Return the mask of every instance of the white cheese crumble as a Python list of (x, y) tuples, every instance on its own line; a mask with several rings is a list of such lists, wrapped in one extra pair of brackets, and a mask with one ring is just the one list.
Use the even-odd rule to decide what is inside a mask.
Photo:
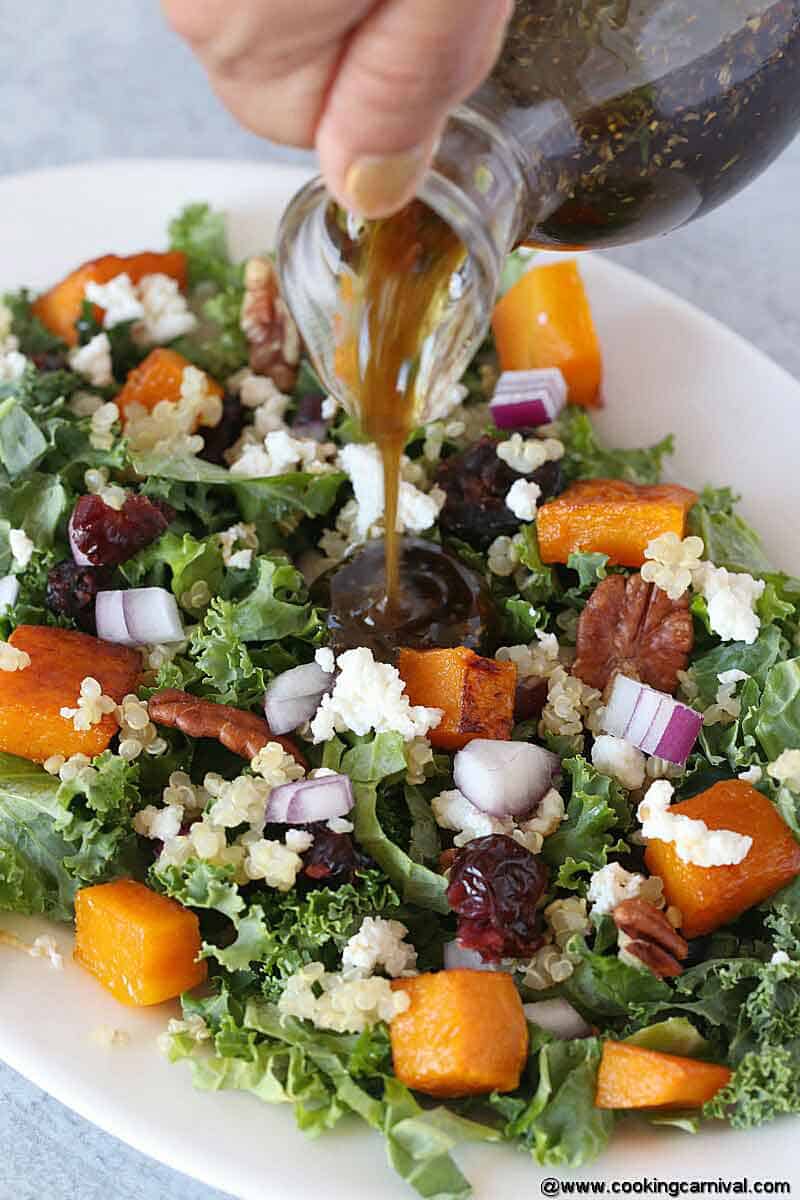
[(515, 481), (511, 486), (505, 498), (505, 504), (520, 521), (532, 521), (536, 515), (537, 505), (541, 495), (541, 489), (538, 484), (521, 478)]
[[(383, 467), (377, 446), (373, 444), (364, 445), (352, 443), (343, 447), (339, 453), (338, 464), (347, 474), (353, 486), (357, 508), (354, 528), (361, 539), (368, 536), (372, 527), (383, 517), (385, 505)], [(429, 493), (422, 492), (413, 484), (404, 480), (399, 483), (397, 532), (423, 532), (435, 523), (445, 498), (440, 489), (434, 489)]]
[(774, 761), (768, 764), (767, 770), (770, 776), (779, 783), (800, 794), (800, 749), (786, 749)]
[(724, 641), (740, 641), (751, 645), (757, 638), (761, 620), (754, 608), (765, 590), (765, 582), (745, 573), (733, 573), (707, 562), (702, 564), (694, 574), (694, 587), (706, 598), (710, 627)]
[(694, 572), (701, 566), (700, 562), (704, 549), (703, 539), (696, 536), (689, 536), (682, 539), (674, 532), (667, 532), (653, 539), (645, 549), (645, 562), (640, 571), (642, 579), (659, 587), (673, 601), (679, 599), (691, 586)]
[(15, 383), (21, 378), (28, 366), (28, 360), (23, 354), (16, 350), (9, 350), (4, 353), (0, 353), (0, 383)]
[(431, 801), (433, 815), (440, 828), (455, 831), (454, 845), (460, 847), (479, 837), (501, 834), (511, 837), (533, 853), (538, 853), (541, 849), (544, 839), (558, 829), (565, 816), (564, 800), (556, 789), (551, 788), (542, 799), (531, 817), (518, 823), (511, 817), (495, 817), (482, 811), (474, 805), (457, 789), (445, 790)]
[(117, 702), (111, 697), (103, 694), (101, 685), (94, 677), (86, 676), (82, 681), (75, 709), (67, 706), (60, 708), (60, 717), (71, 721), (76, 731), (85, 731), (102, 721), (103, 717), (117, 711)]
[(596, 738), (592, 747), (592, 762), (598, 771), (617, 780), (626, 789), (633, 790), (643, 787), (645, 780), (645, 754), (625, 739), (604, 733)]
[(673, 843), (679, 858), (684, 862), (703, 867), (735, 865), (744, 860), (753, 844), (753, 838), (727, 829), (710, 830), (704, 821), (669, 812), (674, 788), (664, 780), (653, 783), (638, 807), (637, 816), (642, 825), (642, 834), (646, 840), (656, 840)]
[(72, 370), (84, 377), (92, 387), (102, 388), (110, 386), (113, 382), (111, 346), (107, 333), (101, 332), (93, 337), (85, 345), (73, 348), (69, 353), (68, 360)]
[(663, 889), (663, 882), (659, 876), (646, 877), (640, 874), (628, 872), (619, 863), (612, 862), (592, 874), (586, 896), (592, 907), (592, 911), (601, 914), (612, 913), (617, 906), (628, 899), (640, 898), (649, 902), (660, 908), (664, 904)]
[(513, 470), (524, 475), (530, 474), (549, 461), (556, 461), (563, 457), (565, 450), (563, 443), (556, 438), (534, 438), (524, 439), (520, 433), (514, 433), (509, 439), (498, 443), (496, 450), (498, 456)]
[(230, 465), (232, 474), (265, 477), (273, 477), (296, 471), (310, 472), (318, 474), (333, 471), (333, 466), (328, 460), (335, 454), (336, 448), (333, 443), (320, 443), (310, 438), (296, 438), (284, 427), (266, 433), (262, 443), (248, 444), (244, 446), (241, 453)]
[(780, 950), (776, 950), (772, 955), (770, 959), (770, 965), (784, 965), (789, 964), (792, 960), (786, 951)]
[(253, 555), (258, 549), (258, 538), (255, 525), (250, 523), (238, 522), (217, 535), (225, 565), (230, 568), (247, 569), (251, 566)]
[(412, 706), (405, 692), (405, 684), (395, 667), (375, 661), (371, 650), (362, 647), (346, 651), (338, 657), (339, 672), (332, 692), (324, 697), (310, 725), (314, 743), (330, 740), (336, 732), (350, 731), (361, 735), (371, 732), (398, 732), (407, 741), (424, 736), (442, 720), (442, 709), (419, 706)]
[(91, 280), (86, 285), (84, 294), (86, 299), (104, 309), (103, 327), (107, 330), (121, 323), (139, 320), (144, 316), (144, 309), (136, 289), (127, 272), (122, 272), (103, 285)]
[(416, 949), (404, 940), (408, 932), (406, 926), (397, 921), (380, 918), (365, 917), (358, 932), (349, 939), (342, 952), (342, 972), (347, 978), (362, 977), (374, 974), (379, 966), (392, 978), (414, 974), (417, 956)]
[(706, 709), (703, 715), (704, 724), (708, 726), (716, 724), (730, 724), (740, 716), (741, 708), (741, 702), (736, 695), (737, 686), (741, 682), (746, 681), (749, 677), (746, 673), (738, 669), (732, 669), (717, 674), (718, 686), (715, 698), (715, 702)]
[(318, 1028), (340, 1032), (359, 1033), (380, 1021), (390, 1023), (395, 1017), (409, 1008), (411, 999), (404, 990), (392, 990), (390, 980), (375, 976), (364, 979), (346, 979), (340, 974), (327, 973), (322, 963), (315, 962), (307, 965), (288, 979), (278, 1002), (280, 1014), (310, 1021)]
[(154, 273), (143, 277), (138, 284), (138, 295), (142, 309), (142, 316), (134, 330), (136, 340), (146, 345), (170, 342), (194, 330), (197, 325), (197, 318), (191, 311), (177, 281), (170, 276), (162, 273)]
[(7, 672), (13, 672), (23, 670), (29, 667), (31, 663), (31, 659), (27, 652), (14, 646), (7, 642), (0, 642), (0, 670)]
[(738, 774), (737, 778), (754, 786), (760, 782), (763, 776), (762, 768), (758, 765), (754, 764), (746, 770)]
[(319, 647), (315, 653), (315, 662), (325, 672), (331, 674), (335, 671), (335, 657), (332, 649), (328, 647)]
[(9, 544), (14, 564), (19, 570), (24, 570), (30, 563), (35, 547), (33, 542), (22, 528), (10, 528), (8, 536)]

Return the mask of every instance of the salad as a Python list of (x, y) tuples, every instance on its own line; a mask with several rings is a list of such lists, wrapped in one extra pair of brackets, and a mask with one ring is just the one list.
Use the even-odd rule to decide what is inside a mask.
[[(727, 485), (692, 490), (660, 479), (673, 439), (637, 451), (603, 447), (588, 415), (598, 396), (602, 357), (574, 262), (541, 267), (512, 255), (490, 335), (438, 419), (412, 432), (403, 461), (399, 511), (411, 588), (430, 578), (443, 588), (426, 621), (399, 621), (392, 640), (355, 621), (352, 601), (381, 554), (383, 494), (378, 454), (319, 384), (280, 296), (269, 256), (230, 261), (222, 216), (196, 203), (171, 222), (169, 250), (87, 262), (38, 298), (23, 290), (3, 297), (0, 326), (0, 909), (76, 924), (75, 958), (125, 1005), (157, 1004), (180, 996), (181, 1016), (166, 1014), (161, 1049), (204, 1089), (250, 1091), (263, 1102), (292, 1104), (300, 1128), (313, 1137), (354, 1115), (384, 1136), (390, 1163), (420, 1195), (445, 1200), (471, 1192), (449, 1151), (462, 1139), (512, 1143), (543, 1166), (580, 1166), (604, 1151), (624, 1113), (692, 1134), (706, 1120), (747, 1128), (800, 1109), (800, 582), (771, 565)], [(559, 335), (530, 349), (529, 326), (539, 312)]]

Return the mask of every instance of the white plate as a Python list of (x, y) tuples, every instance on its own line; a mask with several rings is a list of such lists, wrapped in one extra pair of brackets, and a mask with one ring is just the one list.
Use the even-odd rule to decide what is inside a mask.
[[(245, 1200), (279, 1200), (296, 1193), (333, 1200), (407, 1200), (412, 1193), (385, 1166), (381, 1141), (354, 1123), (311, 1144), (295, 1130), (291, 1114), (238, 1094), (210, 1095), (193, 1091), (185, 1067), (169, 1066), (156, 1052), (155, 1040), (172, 1011), (169, 1005), (139, 1013), (119, 1006), (86, 974), (67, 959), (63, 973), (51, 972), (44, 962), (0, 948), (0, 1058), (80, 1114), (160, 1161)], [(800, 571), (800, 523), (791, 519), (790, 497), (797, 495), (797, 423), (800, 418), (800, 384), (744, 341), (700, 312), (642, 279), (598, 257), (581, 260), (605, 354), (607, 410), (598, 419), (604, 435), (621, 445), (643, 444), (674, 430), (678, 448), (669, 473), (689, 485), (730, 484), (745, 494), (742, 512), (760, 528), (777, 565)], [(0, 286), (47, 285), (84, 258), (162, 246), (167, 219), (189, 200), (205, 199), (229, 212), (235, 252), (270, 246), (280, 210), (305, 177), (301, 170), (188, 159), (184, 161), (127, 161), (33, 173), (0, 181)], [(611, 1148), (599, 1163), (576, 1174), (581, 1179), (797, 1178), (792, 1138), (800, 1128), (795, 1120), (745, 1134), (710, 1126), (698, 1137), (621, 1123)], [(537, 1168), (526, 1156), (492, 1148), (469, 1147), (458, 1156), (482, 1200), (538, 1194), (540, 1179), (561, 1173)], [(127, 1031), (132, 1039), (126, 1047), (105, 1051), (90, 1041), (90, 1032), (103, 1024)], [(45, 926), (42, 922), (6, 917), (0, 923), (30, 939)], [(69, 935), (57, 929), (61, 949), (69, 950)]]

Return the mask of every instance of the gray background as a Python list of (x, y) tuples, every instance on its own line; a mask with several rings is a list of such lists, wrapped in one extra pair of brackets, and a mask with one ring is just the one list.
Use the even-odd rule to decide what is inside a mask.
[[(238, 128), (207, 90), (203, 74), (190, 55), (161, 24), (156, 0), (63, 0), (0, 0), (0, 169), (6, 173), (112, 156), (223, 156), (228, 158), (297, 159), (298, 154), (266, 145)], [(729, 205), (698, 224), (665, 239), (615, 252), (612, 256), (688, 298), (738, 330), (800, 378), (800, 233), (798, 227), (800, 184), (800, 140), (765, 175)], [(222, 1196), (156, 1164), (101, 1133), (0, 1064), (0, 1200), (74, 1200), (222, 1200)]]

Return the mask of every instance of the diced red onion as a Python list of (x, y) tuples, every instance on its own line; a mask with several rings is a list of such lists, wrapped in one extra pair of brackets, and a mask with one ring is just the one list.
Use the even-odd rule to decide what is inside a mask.
[(592, 1029), (570, 1003), (561, 997), (552, 999), (524, 1004), (523, 1009), (526, 1019), (560, 1040), (569, 1040), (590, 1036)]
[(98, 637), (103, 640), (129, 646), (183, 642), (185, 634), (176, 600), (172, 593), (158, 587), (102, 591), (97, 594), (95, 604), (95, 616)]
[(483, 739), (475, 739), (457, 753), (454, 762), (454, 779), (456, 786), (470, 802), (482, 811), (496, 817), (523, 816), (531, 812), (552, 785), (552, 780), (560, 769), (560, 760), (557, 755), (531, 743)]
[(293, 731), (314, 716), (323, 696), (330, 690), (334, 679), (333, 673), (324, 671), (315, 661), (283, 672), (270, 682), (265, 692), (264, 703), (265, 716), (272, 732), (279, 735)]
[(443, 948), (443, 961), (445, 969), (451, 970), (458, 969), (466, 969), (495, 972), (504, 971), (509, 971), (510, 967), (503, 966), (501, 962), (488, 962), (483, 959), (479, 951), (463, 947), (457, 939), (445, 944)]
[(20, 586), (18, 578), (13, 575), (7, 575), (0, 580), (0, 613), (13, 607), (17, 600), (19, 594)]
[(340, 774), (331, 774), (312, 779), (305, 779), (280, 785), (274, 788), (270, 794), (266, 811), (267, 823), (292, 824), (304, 824), (346, 816), (352, 809), (354, 802), (351, 780), (347, 776)]
[(603, 720), (604, 732), (623, 738), (648, 754), (657, 756), (678, 765), (684, 764), (695, 743), (703, 723), (702, 715), (668, 695), (623, 675), (616, 675)]
[(497, 428), (519, 428), (536, 426), (552, 422), (565, 406), (567, 401), (567, 385), (562, 372), (557, 367), (531, 370), (504, 372), (500, 377), (490, 404), (490, 412)]
[(292, 435), (300, 438), (313, 440), (320, 443), (326, 441), (328, 433), (328, 428), (327, 423), (321, 420), (306, 420), (296, 419), (291, 428)]
[(74, 528), (74, 522), (75, 510), (73, 509), (68, 525), (68, 540), (73, 559), (76, 564), (80, 566), (88, 566), (93, 565), (91, 559), (83, 552), (79, 548), (77, 539)]

